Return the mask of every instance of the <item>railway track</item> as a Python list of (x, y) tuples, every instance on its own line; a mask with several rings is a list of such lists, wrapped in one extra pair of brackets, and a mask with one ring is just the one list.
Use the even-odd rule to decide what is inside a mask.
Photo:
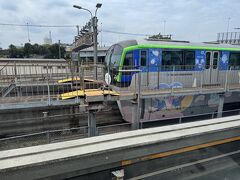
[[(167, 157), (188, 152), (193, 152), (196, 150), (216, 146), (233, 142), (238, 142), (240, 138), (238, 133), (240, 125), (240, 116), (230, 117), (216, 119), (176, 125), (157, 128), (146, 129), (138, 131), (127, 132), (114, 135), (103, 136), (51, 144), (39, 147), (33, 147), (8, 151), (2, 151), (0, 157), (0, 173), (2, 172), (5, 178), (19, 176), (19, 170), (20, 168), (22, 177), (31, 175), (31, 177), (46, 178), (47, 174), (54, 177), (64, 177), (65, 174), (71, 177), (82, 170), (86, 173), (87, 168), (91, 169), (91, 174), (95, 166), (97, 172), (109, 169), (108, 165), (112, 165), (111, 168), (117, 166), (121, 168), (127, 168), (131, 166), (142, 162), (151, 161), (155, 159), (165, 159), (161, 157)], [(202, 163), (239, 153), (239, 147), (237, 151), (232, 153), (196, 161), (196, 164)], [(184, 168), (195, 164), (191, 162), (178, 167)], [(126, 175), (127, 179), (141, 176), (132, 176)], [(170, 171), (175, 169), (165, 169), (165, 171)], [(163, 173), (159, 170), (154, 173)], [(65, 167), (70, 167), (71, 172)], [(150, 176), (156, 174), (144, 174)]]
[[(86, 112), (66, 113), (65, 114), (63, 109), (62, 111), (64, 112), (59, 112), (61, 110), (59, 110), (55, 112), (55, 114), (56, 115), (52, 115), (44, 117), (44, 114), (40, 114), (43, 116), (41, 117), (22, 118), (10, 119), (1, 119), (0, 122), (0, 137), (8, 137), (27, 134), (40, 132), (52, 130), (65, 129), (81, 127), (87, 126), (88, 124), (88, 116)], [(99, 112), (96, 112), (96, 121), (98, 126), (104, 125), (115, 124), (123, 123), (122, 117), (119, 111), (116, 107), (107, 107), (109, 108)], [(31, 110), (29, 110), (30, 115), (31, 114)], [(18, 115), (19, 114), (14, 115), (17, 117)], [(34, 114), (34, 112), (32, 116), (36, 115)], [(57, 114), (56, 113), (60, 113), (62, 114)], [(50, 112), (51, 114), (51, 109)]]

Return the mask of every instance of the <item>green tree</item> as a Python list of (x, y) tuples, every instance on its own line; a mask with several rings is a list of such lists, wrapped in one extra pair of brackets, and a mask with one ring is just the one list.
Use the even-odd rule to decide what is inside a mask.
[[(58, 44), (54, 44), (48, 47), (49, 52), (45, 55), (45, 59), (46, 58), (58, 59), (59, 57), (59, 46)], [(60, 47), (61, 57), (62, 58), (64, 58), (66, 52), (64, 47)]]
[(40, 48), (41, 46), (36, 43), (33, 45), (32, 46), (32, 52), (35, 54), (40, 55)]
[(23, 50), (24, 48), (24, 56), (27, 58), (29, 58), (32, 53), (33, 55), (33, 46), (29, 43), (25, 43)]
[(16, 45), (15, 47), (12, 43), (9, 47), (9, 57), (12, 58), (17, 58), (17, 50)]

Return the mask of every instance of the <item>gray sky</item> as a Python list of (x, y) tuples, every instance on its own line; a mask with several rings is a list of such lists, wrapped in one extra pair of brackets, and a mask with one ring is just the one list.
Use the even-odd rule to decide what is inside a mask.
[[(28, 24), (61, 25), (78, 25), (83, 26), (90, 19), (90, 14), (85, 11), (73, 8), (73, 3), (94, 11), (96, 3), (103, 3), (102, 8), (98, 10), (99, 26), (100, 30), (102, 22), (102, 29), (106, 30), (135, 33), (148, 34), (156, 34), (164, 31), (164, 20), (166, 20), (166, 33), (173, 35), (174, 39), (196, 41), (194, 42), (216, 40), (216, 36), (217, 32), (227, 31), (228, 18), (231, 17), (229, 31), (236, 31), (232, 28), (240, 26), (239, 18), (240, 16), (240, 0), (130, 0), (65, 0), (0, 0), (0, 23)], [(29, 27), (31, 43), (43, 43), (43, 38), (48, 35), (50, 30), (52, 33), (53, 42), (57, 42), (60, 38), (61, 42), (72, 43), (74, 35), (76, 35), (76, 28), (41, 28)], [(20, 27), (0, 26), (0, 47), (7, 48), (11, 43), (19, 46), (27, 42), (28, 38), (27, 27)], [(102, 38), (102, 44), (109, 45), (119, 40), (142, 38), (141, 36), (135, 36), (106, 33), (99, 34), (99, 44)]]

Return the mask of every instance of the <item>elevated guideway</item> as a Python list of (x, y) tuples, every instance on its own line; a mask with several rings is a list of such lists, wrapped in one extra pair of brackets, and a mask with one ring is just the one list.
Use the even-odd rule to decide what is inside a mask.
[[(129, 172), (132, 166), (136, 166), (143, 165), (147, 162), (151, 164), (155, 160), (162, 161), (166, 158), (171, 157), (174, 161), (174, 158), (185, 153), (191, 154), (199, 150), (239, 142), (240, 140), (240, 116), (231, 116), (231, 117), (208, 120), (176, 125), (140, 130), (83, 139), (33, 147), (0, 152), (0, 171), (1, 179), (45, 179), (49, 178), (54, 179), (64, 179), (78, 177), (84, 178), (84, 174), (89, 176), (95, 173), (96, 177), (110, 178), (112, 175), (127, 179), (137, 177), (141, 178), (141, 171), (133, 172)], [(236, 153), (240, 150), (240, 146), (235, 146)], [(174, 162), (182, 163), (176, 158)], [(127, 172), (124, 177), (124, 171)], [(199, 160), (195, 159), (196, 163)], [(192, 163), (195, 161), (191, 159)], [(168, 165), (171, 166), (170, 161)]]

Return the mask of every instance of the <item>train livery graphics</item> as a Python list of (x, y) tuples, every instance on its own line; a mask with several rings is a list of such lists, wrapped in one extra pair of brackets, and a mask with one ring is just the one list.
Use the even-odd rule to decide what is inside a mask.
[[(163, 72), (172, 71), (182, 73), (184, 77), (185, 72), (195, 72), (204, 71), (204, 84), (211, 84), (220, 81), (221, 72), (227, 71), (231, 68), (233, 70), (240, 70), (240, 46), (229, 45), (209, 44), (180, 43), (156, 41), (145, 41), (143, 44), (133, 40), (121, 42), (112, 46), (109, 50), (106, 57), (106, 64), (111, 76), (112, 83), (131, 83), (133, 73), (125, 72), (120, 71), (124, 69), (140, 69), (142, 73), (146, 73), (151, 76), (151, 73), (160, 72), (159, 77)], [(165, 83), (161, 81), (160, 83)]]
[[(164, 41), (154, 41), (144, 40), (140, 41), (134, 40), (130, 40), (120, 42), (111, 46), (107, 53), (105, 60), (107, 71), (105, 78), (107, 83), (123, 88), (136, 86), (137, 73), (141, 72), (141, 89), (160, 89), (205, 87), (206, 86), (224, 87), (226, 83), (240, 84), (240, 46), (234, 45), (228, 45), (209, 43), (196, 43), (172, 41), (168, 42)], [(143, 111), (141, 119), (149, 120), (171, 116), (183, 116), (216, 111), (219, 101), (218, 94), (200, 95), (196, 95), (189, 96), (171, 96), (164, 98), (154, 98), (144, 99), (142, 105)], [(122, 110), (124, 119), (131, 119), (130, 110), (131, 103), (126, 101), (118, 103)], [(226, 92), (224, 103), (233, 103), (240, 102), (238, 93), (230, 94)]]

